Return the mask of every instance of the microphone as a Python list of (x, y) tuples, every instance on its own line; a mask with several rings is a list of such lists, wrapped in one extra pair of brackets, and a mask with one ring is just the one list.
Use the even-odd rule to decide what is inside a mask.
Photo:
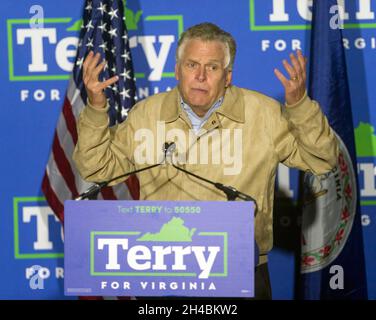
[(102, 182), (100, 183), (95, 183), (91, 186), (84, 192), (74, 199), (78, 201), (80, 200), (89, 199), (95, 199), (100, 190), (108, 184), (107, 182)]
[(167, 160), (167, 158), (170, 158), (171, 160), (170, 162), (172, 162), (172, 157), (173, 154), (176, 149), (176, 145), (175, 142), (165, 142), (164, 145), (163, 150), (164, 148), (164, 160)]
[(169, 151), (174, 151), (176, 149), (176, 145), (175, 142), (165, 142), (163, 148), (165, 154)]

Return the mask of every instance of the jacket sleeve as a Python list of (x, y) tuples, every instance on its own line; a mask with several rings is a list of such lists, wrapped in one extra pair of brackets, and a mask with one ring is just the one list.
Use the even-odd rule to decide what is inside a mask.
[(273, 133), (273, 141), (275, 150), (279, 161), (289, 167), (295, 167), (304, 171), (309, 171), (317, 175), (323, 174), (328, 172), (337, 164), (338, 150), (337, 139), (334, 132), (329, 125), (328, 120), (322, 112), (317, 102), (313, 101), (305, 94), (300, 101), (293, 105), (279, 106), (271, 117), (271, 129)]
[[(108, 106), (102, 110), (95, 109), (88, 104), (82, 111), (77, 122), (78, 140), (73, 155), (73, 159), (80, 174), (84, 180), (94, 182), (102, 182), (135, 169), (132, 160), (133, 150), (133, 131), (129, 117), (122, 124), (109, 128), (109, 119), (107, 114)], [(118, 183), (120, 181), (113, 181), (110, 185)]]

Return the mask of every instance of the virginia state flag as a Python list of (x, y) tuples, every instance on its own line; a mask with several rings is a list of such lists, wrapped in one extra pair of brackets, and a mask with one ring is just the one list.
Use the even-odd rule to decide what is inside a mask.
[(319, 102), (337, 136), (340, 148), (337, 166), (330, 173), (320, 176), (305, 173), (304, 184), (302, 231), (301, 276), (299, 286), (299, 295), (301, 299), (367, 299), (367, 289), (361, 224), (359, 194), (358, 190), (353, 124), (347, 75), (345, 57), (342, 41), (341, 21), (336, 0), (315, 0), (313, 4), (313, 14), (311, 40), (309, 96)]

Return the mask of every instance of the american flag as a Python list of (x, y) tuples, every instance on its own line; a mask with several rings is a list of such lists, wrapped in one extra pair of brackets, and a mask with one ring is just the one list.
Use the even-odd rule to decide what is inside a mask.
[[(115, 75), (119, 75), (119, 80), (105, 90), (110, 106), (109, 112), (110, 126), (115, 125), (125, 120), (128, 112), (135, 102), (135, 82), (127, 32), (126, 28), (123, 4), (121, 0), (87, 0), (85, 4), (78, 45), (77, 54), (62, 110), (53, 139), (52, 149), (46, 169), (42, 184), (42, 189), (51, 208), (61, 221), (64, 222), (64, 201), (75, 198), (92, 184), (82, 180), (76, 169), (72, 160), (73, 151), (77, 141), (76, 121), (87, 100), (87, 96), (82, 79), (83, 67), (83, 62), (89, 51), (99, 52), (101, 56), (107, 63), (99, 79), (103, 81)], [(139, 185), (136, 177), (131, 177), (127, 181), (116, 186), (103, 188), (97, 199), (139, 199)]]

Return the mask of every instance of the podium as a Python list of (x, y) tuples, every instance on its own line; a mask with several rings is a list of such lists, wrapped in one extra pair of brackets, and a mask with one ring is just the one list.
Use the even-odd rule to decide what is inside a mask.
[(254, 273), (259, 251), (255, 248), (254, 233), (254, 203), (250, 201), (103, 201), (72, 201), (65, 201), (65, 269), (64, 290), (66, 295), (104, 296), (217, 297), (254, 297)]

